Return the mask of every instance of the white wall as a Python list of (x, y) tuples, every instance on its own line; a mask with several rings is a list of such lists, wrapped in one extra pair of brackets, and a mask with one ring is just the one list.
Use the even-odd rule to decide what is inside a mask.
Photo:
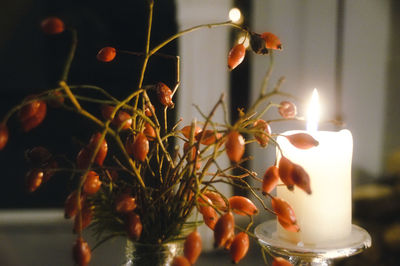
[[(181, 83), (177, 100), (178, 116), (183, 118), (182, 126), (189, 125), (194, 118), (204, 121), (200, 115), (193, 106), (194, 103), (199, 106), (204, 114), (208, 114), (218, 100), (221, 94), (225, 93), (225, 99), (229, 99), (229, 82), (227, 64), (227, 55), (229, 51), (229, 35), (230, 29), (227, 27), (219, 27), (210, 29), (206, 28), (186, 35), (179, 39), (179, 55), (181, 58)], [(179, 30), (183, 30), (197, 25), (211, 23), (227, 21), (229, 10), (231, 7), (231, 0), (177, 0), (177, 21)], [(204, 249), (212, 249), (213, 237), (212, 232), (207, 226), (203, 226), (199, 229), (203, 239), (203, 245)], [(212, 120), (219, 122), (223, 122), (223, 114), (220, 108)], [(229, 195), (231, 187), (224, 185), (218, 187), (221, 192), (225, 195)], [(221, 158), (218, 163), (223, 166), (228, 164), (227, 159)]]
[[(200, 106), (203, 112), (208, 113), (217, 101), (221, 93), (225, 93), (227, 100), (229, 97), (227, 61), (226, 57), (229, 50), (229, 27), (219, 27), (210, 29), (206, 28), (190, 33), (179, 39), (179, 54), (181, 57), (181, 84), (177, 101), (178, 115), (184, 119), (184, 124), (190, 124), (193, 118), (202, 119), (192, 104)], [(178, 29), (182, 30), (196, 25), (227, 21), (228, 19), (228, 13), (231, 6), (231, 0), (221, 0), (217, 1), (209, 0), (177, 0), (177, 15)]]
[(390, 21), (390, 0), (353, 0), (346, 2), (346, 17), (344, 63), (344, 75), (343, 86), (345, 90), (343, 101), (345, 117), (348, 124), (348, 128), (352, 131), (354, 140), (354, 164), (376, 177), (384, 171), (383, 167), (384, 149), (383, 151), (384, 133), (386, 87), (388, 52)]

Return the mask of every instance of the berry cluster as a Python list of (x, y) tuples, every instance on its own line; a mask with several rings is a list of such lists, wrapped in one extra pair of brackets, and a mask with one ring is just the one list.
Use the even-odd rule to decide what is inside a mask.
[[(73, 232), (78, 235), (73, 248), (73, 258), (79, 266), (88, 265), (91, 259), (91, 250), (81, 232), (90, 225), (97, 234), (122, 234), (139, 243), (163, 243), (177, 239), (186, 228), (186, 221), (193, 210), (202, 215), (202, 221), (214, 232), (215, 248), (222, 247), (229, 251), (233, 262), (237, 263), (244, 258), (249, 248), (249, 237), (255, 237), (250, 231), (253, 217), (260, 212), (252, 201), (242, 196), (234, 196), (227, 198), (214, 187), (215, 183), (227, 183), (247, 188), (253, 193), (265, 209), (276, 215), (280, 224), (289, 231), (296, 232), (300, 230), (293, 210), (287, 202), (269, 194), (280, 181), (290, 189), (297, 187), (311, 195), (310, 178), (302, 167), (292, 162), (282, 154), (279, 162), (266, 170), (263, 179), (259, 179), (255, 173), (243, 167), (241, 163), (251, 158), (244, 158), (246, 145), (254, 141), (264, 148), (270, 143), (276, 144), (270, 124), (283, 118), (266, 121), (261, 116), (272, 107), (277, 107), (278, 112), (284, 119), (296, 119), (296, 105), (289, 101), (283, 101), (279, 104), (270, 103), (258, 114), (255, 109), (266, 99), (278, 94), (280, 82), (269, 94), (262, 89), (259, 99), (245, 112), (241, 110), (237, 122), (223, 124), (213, 121), (213, 116), (217, 108), (224, 108), (223, 95), (208, 115), (203, 115), (204, 121), (194, 121), (189, 125), (180, 128), (179, 122), (171, 127), (167, 122), (167, 111), (174, 107), (173, 97), (179, 85), (179, 76), (173, 89), (162, 82), (144, 85), (143, 80), (148, 58), (159, 55), (158, 50), (179, 36), (203, 27), (230, 26), (245, 32), (250, 41), (252, 51), (258, 54), (272, 54), (274, 50), (282, 50), (282, 44), (277, 36), (268, 32), (257, 34), (230, 22), (197, 26), (181, 32), (145, 53), (141, 54), (145, 57), (140, 81), (135, 91), (122, 100), (117, 100), (103, 89), (95, 86), (67, 84), (64, 74), (61, 79), (57, 87), (38, 95), (30, 95), (18, 106), (9, 112), (0, 124), (0, 151), (6, 146), (9, 135), (7, 121), (16, 111), (23, 131), (28, 132), (40, 125), (45, 119), (48, 105), (56, 108), (60, 107), (76, 112), (97, 125), (99, 129), (77, 153), (74, 166), (71, 170), (78, 185), (65, 200), (65, 218), (74, 219)], [(56, 157), (43, 147), (35, 147), (27, 152), (26, 156), (32, 168), (26, 175), (27, 191), (34, 192), (56, 172), (60, 171)], [(193, 265), (202, 251), (202, 239), (195, 228), (186, 237), (184, 245), (184, 256), (175, 256), (172, 265)], [(228, 69), (233, 70), (245, 59), (246, 51), (245, 44), (241, 43), (234, 46), (228, 54)], [(302, 133), (285, 136), (296, 148), (307, 149), (315, 146), (319, 143), (309, 135)], [(55, 17), (44, 19), (41, 25), (45, 34), (58, 34), (67, 31), (63, 21)], [(127, 52), (112, 47), (104, 47), (96, 54), (99, 62), (110, 62)], [(81, 97), (76, 89), (85, 87), (102, 93), (105, 98), (93, 98)], [(249, 217), (250, 221), (245, 229), (239, 229), (235, 224), (234, 214)], [(89, 112), (83, 106), (84, 101), (100, 103), (99, 110), (100, 116)], [(225, 153), (231, 163), (229, 167), (222, 169), (215, 160)], [(270, 201), (272, 209), (266, 206), (263, 199), (256, 195), (255, 190), (260, 190)], [(259, 182), (261, 187), (252, 187), (243, 177), (250, 177)], [(274, 258), (273, 265), (291, 265), (288, 261), (281, 258)], [(64, 73), (68, 72), (74, 53), (72, 52), (66, 64)], [(182, 149), (171, 145), (175, 139), (183, 142)], [(243, 174), (232, 176), (231, 169), (239, 169)], [(210, 166), (215, 166), (217, 170), (211, 173)], [(75, 51), (76, 39), (70, 51)], [(111, 148), (116, 152), (109, 156)], [(73, 41), (77, 34), (72, 34)]]

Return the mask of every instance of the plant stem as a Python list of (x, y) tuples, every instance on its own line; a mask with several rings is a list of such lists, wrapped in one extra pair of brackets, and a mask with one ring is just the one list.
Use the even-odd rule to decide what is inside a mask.
[(261, 97), (266, 94), (267, 87), (270, 77), (271, 74), (273, 69), (274, 63), (273, 51), (271, 50), (269, 50), (270, 63), (266, 73), (264, 76), (260, 91), (260, 97)]
[(258, 106), (264, 101), (270, 97), (274, 95), (280, 95), (289, 97), (293, 98), (293, 96), (289, 94), (285, 93), (279, 91), (279, 88), (284, 80), (284, 78), (280, 78), (278, 82), (274, 89), (270, 92), (263, 95), (260, 94), (260, 96), (258, 98), (249, 109), (247, 113), (251, 113), (255, 111)]
[(102, 88), (97, 86), (91, 85), (81, 84), (83, 85), (69, 85), (70, 89), (91, 89), (100, 91), (103, 94), (107, 97), (111, 99), (115, 102), (120, 102), (105, 90)]
[(197, 30), (203, 28), (209, 28), (223, 26), (231, 26), (247, 32), (248, 31), (244, 29), (240, 26), (230, 21), (225, 21), (227, 22), (214, 23), (208, 24), (204, 24), (192, 27), (177, 33), (173, 35), (152, 49), (149, 53), (150, 56), (154, 54), (159, 50), (165, 46), (167, 44), (183, 35)]
[(153, 17), (154, 1), (150, 1), (149, 6), (148, 26), (147, 30), (146, 47), (146, 57), (149, 53), (150, 41), (151, 35), (152, 21)]
[(72, 41), (70, 50), (64, 67), (63, 73), (60, 80), (66, 82), (68, 77), (70, 68), (76, 51), (78, 39), (77, 41), (77, 32), (75, 29), (71, 29), (71, 33)]
[[(150, 42), (152, 25), (153, 11), (154, 5), (154, 1), (149, 1), (149, 10), (148, 23), (146, 40), (145, 55), (145, 56), (141, 70), (141, 71), (138, 84), (138, 90), (142, 88), (145, 72), (147, 68), (148, 61), (151, 55), (149, 54), (150, 46)], [(137, 109), (139, 99), (139, 95), (135, 98), (134, 109)], [(133, 124), (135, 127), (136, 123), (136, 115), (134, 115), (133, 118)], [(130, 98), (129, 95), (128, 98)], [(126, 103), (128, 102), (127, 100)]]
[(59, 83), (60, 85), (65, 91), (67, 95), (77, 110), (81, 110), (82, 108), (67, 84), (64, 80), (61, 80)]

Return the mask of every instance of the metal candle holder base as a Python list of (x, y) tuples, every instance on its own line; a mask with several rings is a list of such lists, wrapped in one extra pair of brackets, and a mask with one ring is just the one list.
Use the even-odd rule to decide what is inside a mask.
[(331, 265), (333, 259), (347, 257), (358, 254), (371, 246), (371, 238), (368, 232), (359, 226), (353, 225), (351, 233), (346, 239), (314, 245), (299, 245), (278, 237), (276, 230), (277, 225), (275, 220), (271, 220), (258, 225), (255, 229), (255, 235), (257, 236), (260, 243), (268, 248), (274, 255), (290, 257), (289, 259), (293, 265)]

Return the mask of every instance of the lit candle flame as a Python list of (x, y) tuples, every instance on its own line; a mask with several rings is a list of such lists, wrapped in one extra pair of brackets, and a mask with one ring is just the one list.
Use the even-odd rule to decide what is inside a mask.
[(311, 99), (308, 109), (307, 116), (307, 131), (311, 133), (316, 132), (318, 128), (318, 126), (320, 111), (319, 98), (318, 93), (316, 88), (314, 88)]

